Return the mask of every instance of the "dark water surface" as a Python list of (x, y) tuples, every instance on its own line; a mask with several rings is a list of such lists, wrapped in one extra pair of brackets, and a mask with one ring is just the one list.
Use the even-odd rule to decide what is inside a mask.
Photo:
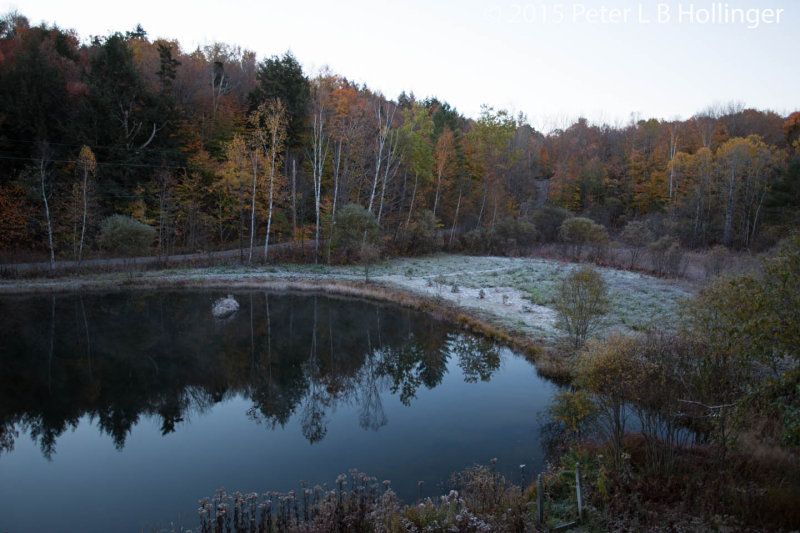
[(498, 457), (497, 469), (519, 482), (521, 463), (529, 475), (540, 470), (543, 461), (537, 413), (548, 405), (556, 386), (538, 377), (534, 367), (520, 356), (421, 313), (386, 305), (320, 296), (236, 291), (241, 310), (225, 322), (211, 317), (211, 303), (222, 294), (218, 290), (11, 297), (0, 297), (0, 532), (57, 531), (148, 531), (154, 526), (197, 526), (197, 500), (223, 487), (244, 492), (286, 491), (299, 488), (298, 482), (333, 485), (337, 476), (353, 468), (392, 482), (393, 489), (408, 502), (419, 496), (418, 481), (424, 481), (422, 496), (438, 494), (452, 472)]

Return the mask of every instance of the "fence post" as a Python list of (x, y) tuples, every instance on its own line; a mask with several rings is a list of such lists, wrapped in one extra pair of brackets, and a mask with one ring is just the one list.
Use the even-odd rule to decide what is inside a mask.
[(582, 520), (583, 507), (582, 502), (581, 477), (580, 474), (580, 467), (579, 463), (576, 463), (575, 471), (576, 481), (577, 504), (578, 510), (578, 521)]
[(543, 487), (541, 478), (541, 474), (539, 474), (536, 481), (537, 493), (537, 516), (538, 524), (543, 524), (544, 508)]

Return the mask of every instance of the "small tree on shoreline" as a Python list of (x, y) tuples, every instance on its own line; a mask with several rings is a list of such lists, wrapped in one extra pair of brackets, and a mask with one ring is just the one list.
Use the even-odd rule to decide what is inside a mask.
[(606, 312), (608, 305), (607, 290), (605, 282), (599, 274), (591, 266), (584, 266), (570, 272), (564, 279), (560, 285), (555, 305), (558, 314), (560, 326), (566, 331), (573, 343), (574, 348), (578, 349), (584, 344), (589, 333), (599, 325), (601, 315)]

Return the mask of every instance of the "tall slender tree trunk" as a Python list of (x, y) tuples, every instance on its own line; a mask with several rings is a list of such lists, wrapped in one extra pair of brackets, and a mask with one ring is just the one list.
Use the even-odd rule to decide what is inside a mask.
[(244, 263), (243, 237), (244, 219), (244, 203), (243, 188), (240, 179), (239, 192), (239, 248), (240, 264)]
[(296, 162), (295, 158), (292, 158), (292, 230), (292, 241), (295, 242), (297, 237), (297, 217), (296, 194)]
[[(383, 209), (387, 184), (390, 178), (390, 170), (392, 173), (392, 179), (398, 167), (396, 163), (397, 144), (398, 140), (396, 135), (394, 139), (390, 140), (390, 146), (387, 155), (382, 184), (379, 210), (376, 219), (377, 223), (380, 225)], [(391, 170), (394, 165), (394, 171)]]
[(418, 185), (418, 173), (415, 172), (415, 177), (414, 186), (411, 198), (408, 215), (406, 223), (406, 228), (408, 228), (410, 224), (412, 218), (412, 214)]
[(321, 201), (321, 189), (322, 175), (327, 157), (328, 145), (324, 135), (324, 110), (321, 105), (314, 117), (313, 132), (313, 173), (315, 204), (315, 251), (314, 262), (318, 264), (319, 256), (320, 213)]
[(45, 209), (47, 231), (48, 233), (48, 240), (50, 256), (50, 270), (54, 269), (55, 265), (52, 224), (49, 206), (46, 182), (47, 176), (47, 161), (43, 156), (40, 160), (40, 178), (41, 192)]
[(459, 189), (459, 194), (456, 208), (453, 220), (453, 225), (451, 231), (449, 242), (449, 245), (452, 246), (453, 241), (456, 229), (457, 219), (459, 212), (462, 195), (461, 189)]
[(82, 259), (82, 253), (85, 236), (86, 224), (87, 224), (88, 204), (88, 171), (84, 169), (84, 174), (82, 196), (83, 204), (82, 223), (78, 256), (78, 262), (81, 263)]
[[(678, 127), (678, 122), (673, 122), (670, 126), (670, 164), (669, 187), (669, 198), (673, 205), (673, 217), (677, 206), (677, 185), (675, 175), (674, 162), (677, 152), (679, 138)], [(675, 195), (673, 200), (673, 194)]]
[(369, 203), (368, 204), (368, 211), (372, 211), (374, 200), (376, 194), (377, 186), (380, 177), (380, 173), (382, 162), (383, 151), (386, 139), (386, 135), (383, 124), (380, 103), (377, 105), (378, 133), (378, 150), (375, 161), (375, 173), (372, 186)]
[[(408, 169), (407, 166), (404, 170), (402, 188), (400, 196), (400, 203), (398, 208), (398, 212), (401, 213), (405, 206), (405, 202), (407, 187), (408, 175)], [(404, 226), (404, 224), (401, 218), (402, 217), (398, 217), (393, 238), (394, 241), (396, 241), (400, 232), (400, 228)]]
[(329, 237), (327, 245), (327, 263), (330, 264), (331, 260), (331, 249), (334, 233), (337, 202), (338, 201), (340, 174), (339, 176), (341, 158), (342, 144), (341, 138), (335, 150), (333, 174), (334, 187), (331, 212)]
[(487, 177), (487, 181), (484, 187), (484, 191), (478, 217), (477, 224), (476, 228), (480, 228), (482, 223), (482, 219), (485, 208), (486, 203), (488, 194), (488, 175)]
[(735, 170), (732, 170), (730, 178), (728, 196), (726, 204), (725, 219), (723, 233), (723, 243), (725, 246), (729, 246), (732, 239), (732, 229), (733, 213), (735, 202), (734, 203), (736, 177)]
[(435, 194), (435, 199), (434, 203), (433, 212), (434, 218), (436, 217), (438, 209), (440, 196), (441, 184), (442, 177), (443, 171), (443, 165), (439, 165), (438, 169), (437, 180), (437, 186)]
[(763, 191), (756, 210), (752, 226), (752, 232), (750, 238), (751, 242), (755, 238), (757, 225), (760, 213), (767, 191), (767, 188)]

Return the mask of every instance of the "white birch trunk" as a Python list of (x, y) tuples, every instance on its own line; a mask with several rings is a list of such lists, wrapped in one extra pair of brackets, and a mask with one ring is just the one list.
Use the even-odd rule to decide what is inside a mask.
[(337, 204), (339, 188), (339, 172), (341, 159), (342, 143), (340, 138), (338, 145), (335, 149), (333, 174), (334, 188), (332, 202), (330, 226), (330, 230), (327, 249), (327, 261), (330, 265), (331, 257), (331, 247), (334, 233), (335, 225), (336, 208)]
[(455, 212), (453, 220), (453, 224), (449, 241), (449, 245), (453, 246), (452, 244), (454, 237), (457, 221), (458, 214), (459, 212), (462, 195), (461, 189), (459, 190), (459, 194), (457, 202), (457, 206)]
[(312, 168), (315, 202), (315, 213), (316, 217), (315, 232), (315, 265), (318, 261), (319, 251), (320, 215), (322, 174), (324, 169), (324, 165), (327, 158), (328, 146), (327, 140), (324, 136), (324, 108), (320, 105), (318, 112), (314, 115), (313, 134), (313, 170)]
[(414, 205), (414, 201), (416, 196), (418, 184), (418, 173), (415, 173), (415, 178), (413, 191), (412, 193), (406, 225), (406, 230), (409, 227), (412, 216), (413, 209)]
[(43, 157), (40, 161), (40, 177), (41, 191), (45, 209), (46, 221), (48, 235), (48, 239), (50, 255), (50, 270), (54, 269), (55, 264), (52, 226), (46, 187), (46, 163)]

